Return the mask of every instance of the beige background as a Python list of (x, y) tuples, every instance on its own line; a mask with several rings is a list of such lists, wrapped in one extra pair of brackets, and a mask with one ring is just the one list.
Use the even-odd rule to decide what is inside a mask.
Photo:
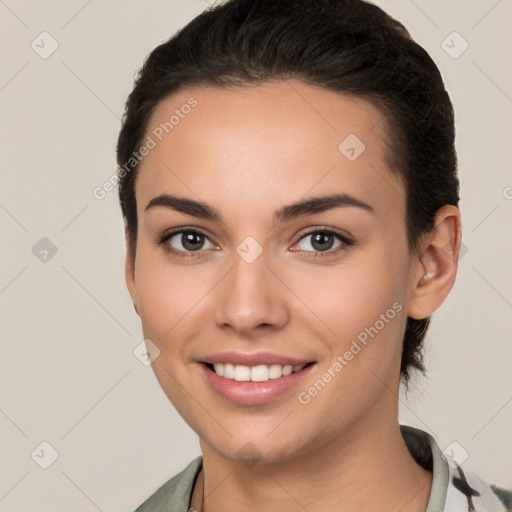
[[(0, 511), (130, 511), (199, 453), (197, 438), (168, 402), (152, 373), (132, 353), (143, 337), (125, 286), (123, 271), (124, 246), (121, 217), (115, 190), (100, 202), (91, 193), (116, 171), (114, 150), (125, 99), (132, 87), (133, 76), (148, 52), (206, 7), (206, 0), (165, 0), (119, 2), (94, 0), (45, 1), (0, 0), (0, 56), (1, 153), (0, 224), (2, 238), (0, 268), (0, 331), (2, 343), (0, 362)], [(511, 42), (512, 0), (383, 0), (376, 2), (406, 24), (417, 41), (427, 49), (440, 68), (456, 108), (465, 252), (461, 259), (457, 283), (445, 304), (436, 312), (428, 338), (427, 359), (429, 374), (407, 398), (401, 397), (400, 420), (433, 433), (443, 450), (455, 441), (469, 454), (468, 462), (484, 479), (512, 488), (512, 348), (510, 326), (512, 307), (512, 183), (510, 146), (512, 103)], [(52, 37), (58, 44), (57, 50), (45, 60), (30, 46), (33, 40), (39, 52), (51, 50)], [(41, 442), (47, 441), (59, 456), (47, 470), (38, 465), (49, 462), (53, 450)], [(49, 246), (45, 236), (57, 247), (57, 254), (40, 252)], [(464, 42), (452, 32), (457, 31), (470, 47), (455, 59)], [(38, 36), (45, 30), (52, 36)]]

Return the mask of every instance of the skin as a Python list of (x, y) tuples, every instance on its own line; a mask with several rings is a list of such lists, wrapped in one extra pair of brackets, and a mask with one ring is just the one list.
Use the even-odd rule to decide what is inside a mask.
[[(440, 307), (454, 283), (461, 237), (460, 212), (451, 205), (438, 211), (435, 229), (421, 240), (419, 254), (409, 252), (405, 228), (405, 189), (389, 168), (385, 141), (386, 125), (379, 110), (367, 101), (288, 80), (249, 88), (191, 88), (172, 95), (156, 105), (148, 126), (148, 134), (193, 95), (199, 104), (142, 160), (136, 184), (138, 231), (135, 259), (128, 251), (126, 259), (126, 282), (145, 334), (161, 351), (152, 365), (158, 381), (176, 409), (199, 437), (204, 461), (190, 506), (207, 512), (240, 510), (379, 511), (417, 512), (426, 510), (433, 475), (419, 466), (410, 455), (398, 429), (398, 401), (401, 346), (407, 316), (421, 320)], [(271, 351), (317, 362), (304, 384), (264, 405), (236, 405), (219, 396), (207, 384), (196, 361), (203, 354), (234, 350), (245, 352)], [(306, 406), (297, 401), (298, 392), (309, 389), (360, 334), (397, 302), (404, 307)], [(341, 207), (277, 224), (271, 219), (274, 211), (291, 202), (341, 191), (371, 205), (373, 213), (353, 206)], [(145, 209), (150, 200), (165, 192), (209, 203), (222, 214), (223, 222), (202, 219), (163, 207)], [(179, 227), (196, 228), (207, 236), (189, 259), (170, 255), (158, 241), (160, 235)], [(336, 254), (323, 255), (311, 236), (299, 240), (302, 233), (323, 228), (336, 228), (356, 242), (347, 247), (334, 237), (332, 249), (341, 248)], [(367, 147), (355, 161), (349, 161), (337, 148), (349, 134), (355, 134)], [(261, 246), (262, 254), (249, 264), (235, 250), (248, 235)], [(184, 251), (181, 235), (171, 239), (174, 249)]]

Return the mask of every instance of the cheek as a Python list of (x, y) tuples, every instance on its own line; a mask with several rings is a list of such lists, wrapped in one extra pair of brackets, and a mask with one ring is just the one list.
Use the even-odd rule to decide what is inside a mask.
[(394, 303), (403, 301), (403, 291), (405, 284), (404, 266), (395, 258), (386, 258), (383, 254), (351, 260), (345, 264), (329, 267), (314, 269), (308, 272), (301, 272), (300, 276), (289, 273), (288, 278), (294, 285), (294, 289), (310, 310), (313, 315), (323, 321), (326, 331), (335, 334), (355, 335), (360, 331), (376, 322)]
[(195, 309), (209, 288), (206, 283), (205, 276), (199, 271), (197, 266), (189, 265), (170, 265), (164, 257), (146, 254), (141, 251), (136, 278), (136, 285), (138, 308), (145, 337), (150, 339), (158, 346), (161, 351), (174, 352), (179, 351), (179, 345), (171, 341), (178, 338), (186, 332), (188, 336), (192, 335), (197, 327), (196, 322), (192, 322)]
[(172, 266), (160, 256), (150, 255), (141, 250), (137, 278), (137, 300), (144, 338), (154, 343), (160, 352), (158, 357), (152, 362), (152, 369), (160, 385), (173, 405), (184, 418), (190, 417), (190, 399), (180, 383), (187, 382), (190, 366), (185, 362), (189, 361), (189, 340), (200, 339), (204, 323), (198, 321), (197, 316), (201, 303), (201, 299), (209, 288), (205, 283), (205, 278), (192, 270), (193, 266)]
[[(329, 354), (322, 362), (318, 375), (301, 389), (303, 398), (311, 400), (311, 410), (329, 410), (331, 415), (345, 422), (364, 414), (382, 391), (383, 386), (394, 390), (401, 358), (403, 329), (405, 324), (405, 309), (401, 292), (403, 276), (400, 266), (381, 259), (378, 263), (334, 267), (322, 276), (309, 276), (303, 279), (297, 294), (307, 298), (307, 304), (314, 315), (309, 314), (309, 326), (315, 325), (316, 333), (321, 335)], [(324, 418), (319, 412), (318, 417)]]
[(400, 260), (397, 254), (389, 253), (372, 254), (368, 251), (368, 256), (353, 259), (344, 264), (322, 269), (316, 272), (304, 273), (295, 282), (294, 290), (306, 303), (310, 313), (302, 316), (322, 338), (330, 353), (321, 370), (328, 371), (339, 357), (344, 370), (335, 373), (346, 379), (347, 385), (342, 388), (347, 389), (366, 385), (369, 379), (375, 380), (375, 375), (386, 382), (393, 374), (401, 356), (403, 331), (405, 324), (405, 262)]

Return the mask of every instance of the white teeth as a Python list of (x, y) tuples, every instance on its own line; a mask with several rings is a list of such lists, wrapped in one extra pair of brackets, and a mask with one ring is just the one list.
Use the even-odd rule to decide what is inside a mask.
[(259, 382), (263, 382), (269, 380), (269, 369), (267, 366), (263, 365), (259, 365), (251, 368), (250, 373), (250, 380), (252, 381)]
[(251, 379), (251, 368), (246, 366), (236, 365), (234, 369), (234, 380), (241, 381), (250, 381)]
[(235, 374), (234, 370), (235, 366), (229, 363), (227, 363), (223, 365), (221, 364), (219, 364), (219, 366), (224, 367), (223, 374), (223, 376), (230, 379), (234, 379)]
[(239, 381), (243, 381), (264, 382), (270, 379), (274, 379), (289, 375), (299, 371), (306, 365), (295, 365), (297, 366), (287, 365), (282, 366), (278, 364), (268, 365), (259, 365), (251, 367), (240, 365), (235, 365), (228, 363), (217, 363), (213, 365), (215, 373), (229, 379)]
[(274, 364), (276, 365), (271, 365), (269, 368), (269, 378), (272, 379), (282, 377), (282, 366), (280, 365)]
[(285, 376), (290, 375), (293, 371), (293, 366), (291, 365), (287, 365), (285, 367), (284, 365), (282, 372), (284, 377)]

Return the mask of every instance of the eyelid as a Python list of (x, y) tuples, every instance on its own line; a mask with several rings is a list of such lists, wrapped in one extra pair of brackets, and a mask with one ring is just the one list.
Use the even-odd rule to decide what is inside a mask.
[[(297, 235), (298, 238), (292, 247), (296, 245), (305, 238), (316, 233), (325, 233), (337, 237), (342, 244), (339, 248), (323, 251), (307, 251), (299, 250), (291, 252), (301, 252), (311, 255), (307, 257), (320, 257), (323, 255), (331, 255), (355, 243), (353, 237), (342, 230), (328, 226), (313, 226), (315, 227), (306, 228)], [(166, 251), (180, 257), (197, 257), (209, 249), (203, 249), (196, 251), (185, 251), (178, 249), (171, 248), (166, 242), (174, 236), (186, 232), (202, 235), (213, 244), (217, 246), (202, 229), (190, 226), (182, 226), (165, 232), (157, 241), (158, 244), (163, 246)]]
[(336, 247), (336, 248), (323, 251), (311, 251), (297, 250), (292, 252), (304, 253), (304, 257), (308, 259), (325, 258), (335, 255), (342, 251), (346, 250), (351, 246), (355, 244), (355, 241), (352, 236), (343, 231), (336, 228), (325, 226), (315, 226), (317, 227), (309, 228), (300, 234), (298, 240), (294, 245), (294, 246), (300, 243), (303, 239), (316, 233), (320, 233), (327, 234), (336, 238), (340, 241), (340, 246)]
[(181, 227), (174, 228), (164, 232), (164, 233), (161, 237), (161, 239), (165, 238), (168, 239), (173, 236), (180, 233), (185, 232), (190, 232), (200, 234), (207, 238), (211, 241), (210, 239), (210, 235), (208, 234), (200, 228), (192, 226), (179, 226)]
[(321, 226), (315, 226), (310, 228), (306, 228), (297, 235), (300, 240), (307, 236), (318, 232), (322, 232), (337, 235), (343, 239), (344, 239), (349, 243), (353, 243), (353, 237), (349, 233), (344, 230), (340, 230), (340, 229), (329, 226), (325, 226), (319, 225)]
[(158, 237), (157, 242), (158, 245), (162, 245), (165, 251), (169, 253), (173, 254), (179, 257), (194, 257), (202, 253), (208, 249), (203, 249), (196, 251), (184, 251), (179, 249), (175, 249), (170, 246), (167, 242), (173, 237), (179, 234), (187, 232), (190, 233), (198, 234), (203, 236), (214, 245), (217, 246), (217, 244), (211, 240), (209, 235), (205, 233), (202, 229), (190, 226), (181, 226), (181, 227), (172, 229), (163, 233), (162, 235)]

